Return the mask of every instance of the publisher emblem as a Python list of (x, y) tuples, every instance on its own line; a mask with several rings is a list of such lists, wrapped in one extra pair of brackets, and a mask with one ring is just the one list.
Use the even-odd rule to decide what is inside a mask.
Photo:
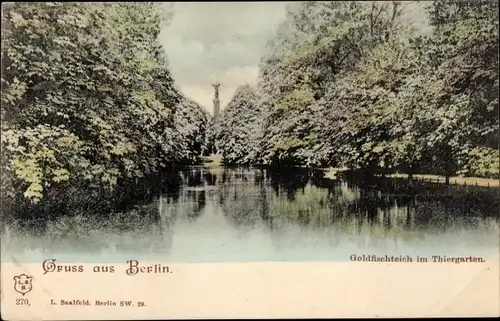
[(25, 274), (21, 274), (21, 275), (14, 276), (14, 280), (15, 282), (14, 287), (15, 291), (16, 291), (24, 296), (24, 295), (32, 290), (32, 278)]

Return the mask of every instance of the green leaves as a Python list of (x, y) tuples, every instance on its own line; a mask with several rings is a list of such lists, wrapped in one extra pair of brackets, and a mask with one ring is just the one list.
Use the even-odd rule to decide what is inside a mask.
[(498, 177), (500, 170), (500, 153), (498, 149), (492, 148), (477, 147), (468, 152), (469, 162), (467, 168), (462, 172), (472, 175), (483, 177)]
[[(39, 202), (50, 192), (65, 184), (100, 186), (110, 189), (117, 185), (120, 179), (132, 179), (148, 175), (176, 163), (194, 148), (194, 144), (182, 146), (174, 142), (180, 137), (179, 129), (183, 126), (176, 124), (174, 117), (179, 97), (168, 69), (166, 57), (158, 40), (161, 20), (152, 3), (130, 4), (107, 4), (93, 5), (74, 3), (33, 4), (27, 3), (16, 3), (5, 8), (5, 13), (2, 17), (2, 155), (6, 161), (6, 170), (13, 179), (9, 188), (34, 202)], [(201, 117), (192, 132), (199, 132), (207, 119)], [(204, 142), (205, 137), (195, 137), (196, 141)]]
[(53, 176), (52, 180), (55, 182), (67, 181), (70, 177), (70, 174), (68, 170), (63, 168), (59, 168), (61, 169), (56, 169), (52, 171)]
[[(433, 28), (431, 33), (415, 28), (405, 2), (358, 2), (326, 1), (294, 4), (268, 45), (261, 67), (261, 77), (258, 89), (259, 97), (248, 106), (234, 98), (235, 105), (227, 110), (220, 121), (219, 143), (227, 161), (272, 164), (347, 166), (353, 168), (392, 168), (407, 171), (421, 170), (448, 175), (455, 170), (464, 170), (473, 175), (497, 175), (490, 151), (498, 148), (498, 25), (497, 4), (491, 1), (435, 1), (430, 4), (429, 19)], [(259, 151), (249, 153), (250, 140), (239, 130), (251, 133)], [(249, 110), (260, 110), (254, 117)], [(249, 130), (247, 123), (257, 125)]]
[(215, 147), (222, 156), (225, 163), (230, 164), (248, 164), (254, 162), (257, 150), (260, 110), (257, 99), (258, 99), (255, 89), (249, 86), (240, 86), (236, 90), (234, 95), (227, 107), (223, 110), (222, 114), (215, 118), (212, 127), (215, 142)]

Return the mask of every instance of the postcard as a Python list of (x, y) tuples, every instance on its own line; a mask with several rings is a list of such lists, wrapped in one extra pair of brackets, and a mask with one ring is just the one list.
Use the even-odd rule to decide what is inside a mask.
[(500, 316), (500, 191), (499, 148), (498, 1), (433, 1), (177, 2), (3, 2), (1, 20), (1, 317), (6, 320), (58, 320), (406, 317)]

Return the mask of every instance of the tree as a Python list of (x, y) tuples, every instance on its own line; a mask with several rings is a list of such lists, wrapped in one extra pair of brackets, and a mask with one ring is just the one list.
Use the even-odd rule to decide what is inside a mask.
[[(13, 198), (21, 195), (37, 204), (49, 192), (59, 191), (63, 193), (69, 188), (111, 190), (122, 182), (132, 182), (173, 166), (188, 153), (179, 146), (175, 113), (181, 97), (176, 89), (168, 67), (166, 55), (158, 41), (163, 12), (159, 10), (157, 3), (137, 3), (91, 5), (74, 3), (13, 3), (2, 7), (2, 111), (2, 179), (4, 195)], [(200, 148), (192, 144), (183, 148)]]
[(450, 168), (453, 164), (471, 174), (483, 175), (487, 172), (491, 175), (499, 175), (498, 135), (498, 3), (493, 1), (458, 1), (454, 2), (434, 1), (429, 9), (430, 20), (435, 29), (433, 36), (426, 44), (430, 48), (427, 61), (433, 60), (438, 66), (436, 70), (437, 77), (443, 81), (443, 95), (440, 106), (444, 118), (435, 134), (431, 139), (444, 142), (439, 144), (446, 149), (448, 158), (443, 161), (447, 177), (451, 174)]
[(178, 141), (180, 145), (180, 151), (184, 151), (181, 157), (183, 162), (198, 162), (200, 157), (205, 153), (207, 141), (207, 127), (210, 120), (210, 116), (206, 110), (194, 102), (186, 98), (183, 98), (177, 107), (175, 118), (176, 128), (179, 134), (178, 137)]
[(257, 105), (258, 97), (254, 89), (248, 85), (244, 85), (237, 88), (233, 97), (217, 121), (217, 125), (215, 128), (215, 144), (219, 153), (221, 154), (225, 163), (230, 164), (248, 164), (254, 162), (256, 149), (256, 139), (258, 127), (257, 120), (260, 116), (260, 110)]
[[(397, 2), (383, 3), (341, 2), (301, 3), (297, 9), (289, 15), (288, 21), (283, 25), (283, 29), (298, 36), (281, 36), (276, 39), (296, 39), (292, 46), (293, 50), (287, 54), (267, 55), (274, 58), (263, 65), (261, 88), (264, 99), (264, 130), (260, 154), (264, 163), (284, 163), (315, 165), (332, 164), (337, 161), (331, 159), (336, 150), (333, 145), (325, 143), (324, 132), (331, 132), (333, 123), (325, 123), (323, 116), (334, 106), (316, 103), (323, 98), (337, 81), (353, 70), (362, 61), (368, 57), (370, 51), (380, 43), (387, 41), (400, 27), (397, 20), (401, 12), (401, 5)], [(330, 97), (329, 102), (335, 104), (334, 97)], [(285, 107), (289, 110), (286, 114), (282, 113)], [(270, 46), (274, 44), (280, 41), (273, 41)]]

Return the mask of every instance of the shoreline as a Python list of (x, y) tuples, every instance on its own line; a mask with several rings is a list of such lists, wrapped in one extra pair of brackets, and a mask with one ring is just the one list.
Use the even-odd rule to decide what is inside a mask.
[[(500, 179), (475, 177), (450, 176), (450, 185), (479, 186), (488, 187), (500, 187)], [(412, 181), (423, 181), (433, 183), (437, 183), (445, 185), (445, 176), (432, 174), (414, 174)], [(216, 169), (224, 167), (221, 155), (202, 156), (204, 166), (205, 165), (210, 170)], [(324, 178), (334, 180), (338, 179), (337, 175), (342, 172), (350, 169), (346, 168), (341, 168), (329, 167), (323, 168), (319, 167), (318, 169), (324, 171)], [(387, 174), (386, 178), (397, 179), (408, 179), (408, 175), (403, 173), (395, 173), (393, 174)], [(303, 167), (302, 165), (297, 167)]]

